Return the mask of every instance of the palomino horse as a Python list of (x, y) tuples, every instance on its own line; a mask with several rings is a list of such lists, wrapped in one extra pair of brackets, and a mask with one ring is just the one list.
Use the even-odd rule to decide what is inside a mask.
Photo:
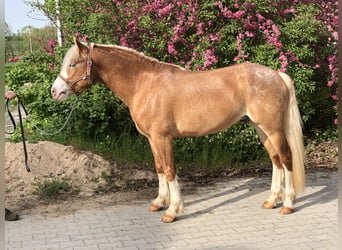
[(176, 216), (182, 213), (184, 206), (174, 164), (174, 157), (172, 147), (172, 138), (191, 137), (211, 134), (227, 128), (244, 116), (248, 116), (270, 156), (273, 166), (272, 182), (270, 195), (261, 207), (271, 209), (277, 206), (277, 202), (281, 201), (283, 193), (283, 180), (285, 176), (285, 197), (280, 213), (288, 214), (293, 212), (296, 193), (304, 191), (304, 151), (302, 133), (302, 125), (292, 82), (289, 76), (258, 64), (246, 63), (219, 69), (199, 72), (192, 72), (175, 65), (161, 62), (130, 49), (118, 46), (92, 44), (88, 47), (75, 39), (75, 45), (71, 47), (65, 56), (61, 70), (51, 89), (53, 98), (60, 101), (64, 101), (72, 94), (79, 95), (94, 82), (103, 83), (109, 88), (129, 107), (130, 113), (139, 132), (148, 138), (154, 157), (156, 170), (159, 180), (159, 190), (157, 198), (153, 200), (150, 211), (156, 211), (168, 207), (162, 218), (163, 222), (171, 222), (175, 220)]

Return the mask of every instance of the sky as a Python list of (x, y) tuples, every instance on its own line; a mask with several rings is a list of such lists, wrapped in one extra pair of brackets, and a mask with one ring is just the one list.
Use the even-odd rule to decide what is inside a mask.
[[(24, 27), (29, 25), (36, 28), (40, 28), (49, 25), (49, 20), (40, 12), (32, 12), (32, 7), (24, 3), (28, 1), (28, 0), (5, 0), (5, 20), (11, 29), (12, 33), (16, 33)], [(38, 1), (43, 2), (43, 0)]]

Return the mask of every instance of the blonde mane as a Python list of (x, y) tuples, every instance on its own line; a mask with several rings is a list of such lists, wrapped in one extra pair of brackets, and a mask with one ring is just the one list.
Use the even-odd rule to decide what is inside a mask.
[[(95, 44), (96, 47), (110, 50), (114, 50), (116, 49), (121, 52), (126, 53), (130, 55), (150, 62), (153, 64), (160, 65), (164, 65), (174, 67), (182, 70), (186, 70), (186, 69), (178, 65), (173, 64), (160, 61), (154, 58), (147, 56), (143, 53), (130, 48), (117, 45), (113, 45)], [(62, 64), (62, 68), (66, 67), (66, 64), (77, 60), (79, 55), (76, 49), (78, 47), (74, 45), (68, 50), (68, 51), (65, 56)], [(86, 46), (90, 46), (86, 43), (82, 43)]]
[(117, 45), (110, 45), (96, 44), (97, 47), (101, 48), (117, 49), (121, 51), (122, 52), (127, 52), (132, 55), (148, 61), (155, 64), (165, 65), (175, 67), (182, 70), (185, 70), (185, 68), (181, 67), (181, 66), (169, 63), (163, 62), (151, 57), (147, 56), (143, 53), (130, 48)]

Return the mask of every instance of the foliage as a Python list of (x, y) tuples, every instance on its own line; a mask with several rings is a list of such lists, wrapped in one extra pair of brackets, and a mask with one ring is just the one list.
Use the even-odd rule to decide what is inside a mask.
[[(72, 0), (63, 0), (61, 7), (61, 17), (65, 41), (64, 48), (55, 47), (56, 43), (52, 40), (43, 45), (44, 51), (28, 54), (14, 64), (6, 74), (6, 81), (9, 87), (19, 91), (31, 111), (31, 117), (42, 127), (48, 129), (58, 129), (63, 123), (69, 111), (72, 100), (65, 103), (56, 103), (50, 96), (50, 86), (59, 71), (62, 58), (75, 35), (80, 39), (100, 43), (118, 44), (132, 48), (163, 61), (177, 64), (190, 70), (206, 70), (248, 61), (262, 64), (289, 74), (294, 80), (298, 102), (307, 134), (328, 128), (335, 128), (337, 93), (337, 1), (308, 0), (282, 1), (250, 0), (221, 0), (192, 1), (186, 0), (168, 1), (162, 0), (140, 1), (100, 0), (94, 1)], [(56, 136), (54, 140), (66, 140), (70, 142), (79, 138), (85, 138), (111, 149), (124, 145), (131, 145), (140, 143), (128, 110), (117, 97), (101, 84), (97, 84), (82, 94), (70, 123), (62, 135)], [(201, 159), (208, 164), (214, 164), (223, 159), (216, 159), (216, 154), (224, 155), (226, 161), (246, 159), (251, 160), (260, 143), (255, 137), (255, 131), (246, 125), (237, 125), (219, 134), (196, 138), (175, 140), (176, 157), (180, 156), (185, 162), (192, 153), (196, 157), (187, 160), (194, 161)], [(41, 4), (38, 0), (31, 3), (34, 7), (44, 11), (52, 20), (56, 20), (54, 0), (48, 0)], [(30, 82), (30, 88), (21, 88), (26, 82)], [(259, 157), (264, 157), (265, 151), (258, 151)], [(117, 150), (118, 155), (124, 156), (125, 152)], [(132, 136), (132, 141), (126, 140)]]
[[(81, 39), (105, 43), (121, 44), (141, 51), (148, 55), (170, 63), (175, 63), (192, 70), (204, 70), (212, 68), (218, 68), (241, 62), (248, 61), (262, 64), (281, 71), (285, 71), (294, 79), (297, 92), (297, 96), (303, 119), (309, 129), (320, 127), (328, 127), (333, 123), (336, 116), (335, 106), (337, 97), (336, 93), (337, 79), (337, 1), (323, 1), (319, 0), (301, 1), (229, 0), (219, 1), (215, 0), (197, 1), (182, 0), (172, 1), (159, 0), (155, 1), (136, 1), (102, 0), (92, 2), (77, 0), (78, 1), (65, 0), (61, 7), (63, 27), (67, 47), (72, 36), (76, 35)], [(53, 0), (48, 0), (43, 5), (35, 4), (53, 19), (56, 6)]]
[[(71, 110), (73, 99), (63, 103), (58, 102), (52, 99), (50, 93), (51, 84), (54, 80), (59, 69), (59, 65), (65, 52), (65, 48), (55, 47), (55, 44), (50, 44), (45, 47), (43, 52), (37, 51), (24, 57), (12, 66), (5, 74), (7, 88), (17, 92), (24, 102), (30, 114), (30, 118), (40, 127), (50, 133), (57, 131), (62, 126)], [(124, 105), (112, 92), (102, 85), (95, 85), (93, 88), (83, 94), (77, 103), (73, 114), (68, 125), (61, 136), (64, 140), (71, 136), (78, 137), (94, 138), (108, 134), (115, 136), (119, 136), (124, 131), (131, 132), (134, 127), (133, 123), (130, 118), (128, 109)], [(47, 139), (47, 136), (37, 134), (34, 139)], [(33, 128), (28, 122), (28, 127)]]
[(313, 131), (313, 136), (311, 137), (313, 141), (317, 142), (315, 143), (330, 142), (338, 142), (338, 130), (336, 129), (329, 129), (322, 131), (316, 129), (316, 130)]
[(245, 123), (239, 123), (234, 125), (227, 130), (212, 135), (202, 136), (204, 137), (177, 139), (174, 143), (174, 146), (176, 161), (185, 164), (202, 164), (206, 166), (225, 165), (234, 162), (246, 162), (253, 161), (257, 159), (265, 159), (267, 153), (264, 149), (255, 130)]

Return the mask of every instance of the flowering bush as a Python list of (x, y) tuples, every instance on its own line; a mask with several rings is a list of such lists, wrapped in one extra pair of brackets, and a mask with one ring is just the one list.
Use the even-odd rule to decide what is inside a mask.
[[(31, 118), (42, 127), (50, 131), (61, 127), (70, 109), (70, 102), (57, 103), (50, 97), (50, 87), (59, 71), (63, 56), (73, 41), (72, 37), (76, 35), (79, 39), (99, 43), (117, 44), (130, 47), (163, 61), (177, 64), (189, 70), (205, 70), (223, 67), (247, 61), (259, 63), (287, 73), (293, 78), (300, 109), (305, 123), (306, 132), (321, 130), (333, 126), (337, 123), (335, 106), (337, 101), (337, 1), (309, 0), (281, 0), (277, 1), (257, 0), (212, 0), (200, 1), (178, 0), (148, 0), (138, 1), (104, 0), (87, 1), (81, 0), (62, 0), (61, 15), (65, 40), (65, 45), (61, 48), (56, 46), (56, 40), (40, 41), (42, 50), (23, 57), (19, 60), (15, 59), (5, 77), (9, 88), (18, 91), (30, 110)], [(137, 132), (126, 108), (111, 91), (99, 84), (84, 92), (68, 125), (58, 139), (86, 138), (97, 141), (96, 146), (105, 144), (106, 149), (118, 146), (124, 136), (133, 137)], [(212, 165), (233, 160), (253, 160), (256, 155), (260, 158), (264, 157), (265, 151), (257, 152), (260, 142), (257, 138), (256, 133), (245, 124), (239, 124), (223, 132), (195, 139), (176, 140), (176, 155), (192, 162), (197, 158), (212, 159)], [(47, 0), (42, 4), (35, 0), (31, 4), (44, 11), (53, 21), (55, 17), (55, 0)], [(21, 88), (24, 84), (30, 82), (30, 88)], [(140, 144), (147, 148), (146, 140)], [(125, 152), (132, 147), (126, 145)], [(191, 154), (194, 158), (188, 159)]]
[[(66, 47), (70, 44), (72, 36), (77, 35), (80, 39), (103, 43), (118, 44), (136, 49), (160, 60), (177, 64), (191, 70), (204, 70), (222, 67), (237, 63), (248, 61), (262, 64), (287, 73), (294, 79), (299, 105), (306, 125), (309, 129), (315, 127), (325, 127), (333, 124), (336, 117), (335, 107), (337, 99), (337, 43), (338, 39), (337, 30), (337, 1), (307, 0), (283, 0), (277, 1), (255, 0), (212, 0), (200, 1), (178, 0), (169, 1), (161, 0), (128, 1), (112, 0), (84, 1), (80, 0), (64, 0), (61, 9), (64, 35), (66, 39)], [(55, 5), (53, 0), (49, 0), (42, 4), (36, 3), (37, 7), (45, 11), (52, 18), (56, 18), (50, 13), (55, 13)]]
[[(223, 67), (247, 61), (259, 63), (287, 73), (294, 79), (297, 97), (307, 132), (320, 130), (333, 126), (336, 118), (337, 86), (337, 1), (307, 0), (281, 0), (277, 1), (255, 0), (212, 0), (200, 1), (178, 0), (169, 1), (161, 0), (128, 1), (116, 0), (98, 0), (94, 1), (72, 0), (62, 0), (61, 5), (61, 17), (65, 41), (63, 48), (56, 47), (56, 40), (41, 42), (42, 50), (26, 56), (12, 64), (5, 76), (8, 87), (19, 92), (30, 110), (31, 118), (42, 127), (50, 131), (61, 127), (70, 109), (70, 102), (56, 103), (50, 96), (50, 87), (59, 70), (63, 56), (71, 44), (75, 34), (79, 39), (99, 43), (110, 43), (130, 47), (163, 61), (177, 64), (190, 70), (205, 70)], [(100, 142), (94, 145), (105, 144), (106, 148), (118, 147), (123, 135), (135, 136), (134, 124), (130, 118), (128, 110), (113, 93), (101, 85), (96, 85), (83, 93), (69, 124), (59, 137), (63, 139), (78, 138), (86, 138)], [(253, 160), (255, 155), (262, 159), (265, 152), (255, 152), (261, 148), (255, 132), (245, 124), (239, 124), (224, 132), (195, 139), (176, 140), (176, 155), (186, 160), (192, 154), (191, 163), (195, 158), (213, 159), (213, 164), (235, 160)], [(55, 0), (46, 0), (43, 5), (36, 1), (31, 3), (44, 11), (51, 19), (55, 19)], [(21, 88), (26, 82), (30, 82), (30, 88)], [(148, 142), (142, 142), (144, 148)]]

